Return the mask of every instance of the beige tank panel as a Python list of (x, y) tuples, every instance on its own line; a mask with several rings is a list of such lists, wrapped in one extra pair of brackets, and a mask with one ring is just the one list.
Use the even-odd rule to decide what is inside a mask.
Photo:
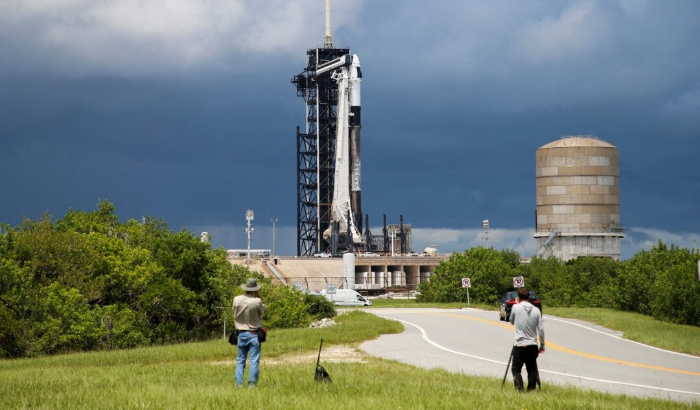
[(557, 230), (571, 233), (606, 232), (608, 224), (620, 222), (619, 191), (619, 159), (618, 150), (615, 146), (599, 139), (581, 136), (563, 138), (540, 147), (536, 152), (536, 187), (537, 231)]
[(577, 147), (594, 147), (617, 148), (609, 143), (605, 141), (587, 136), (573, 136), (571, 137), (567, 137), (544, 145), (539, 149), (546, 148), (554, 148)]

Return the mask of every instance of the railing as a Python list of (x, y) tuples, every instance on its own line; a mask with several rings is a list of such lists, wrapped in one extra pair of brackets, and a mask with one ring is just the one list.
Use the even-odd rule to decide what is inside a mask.
[(555, 230), (551, 230), (547, 238), (543, 244), (540, 247), (537, 252), (537, 255), (541, 257), (545, 254), (545, 251), (550, 251), (548, 252), (552, 253), (552, 250), (550, 245), (554, 238), (556, 236), (560, 233), (558, 229), (553, 229)]
[(559, 231), (555, 229), (556, 230), (552, 230), (547, 238), (544, 243), (543, 246), (548, 247), (551, 243), (556, 235), (557, 235)]
[(276, 269), (270, 261), (266, 261), (266, 264), (267, 266), (270, 270), (284, 285), (288, 285), (287, 281), (286, 280)]
[(624, 224), (616, 223), (612, 222), (608, 227), (608, 231), (611, 232), (623, 232), (626, 230), (626, 226)]
[(535, 234), (540, 234), (537, 236), (541, 237), (545, 235), (549, 236), (553, 230), (557, 231), (559, 236), (565, 236), (569, 234), (597, 234), (616, 233), (625, 231), (625, 225), (618, 223), (612, 223), (608, 225), (600, 224), (600, 229), (584, 228), (564, 228), (558, 227), (555, 229), (539, 230), (535, 230)]

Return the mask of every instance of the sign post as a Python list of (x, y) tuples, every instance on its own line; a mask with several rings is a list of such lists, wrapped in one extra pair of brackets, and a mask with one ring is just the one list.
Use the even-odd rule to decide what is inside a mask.
[(471, 286), (470, 278), (462, 278), (462, 287), (467, 289), (467, 290), (468, 308), (470, 305), (469, 289)]
[(326, 293), (330, 295), (331, 295), (331, 302), (333, 302), (333, 296), (336, 292), (336, 285), (334, 284), (327, 284), (326, 287)]
[(513, 280), (513, 287), (518, 288), (524, 287), (525, 285), (524, 281), (524, 277), (514, 277)]

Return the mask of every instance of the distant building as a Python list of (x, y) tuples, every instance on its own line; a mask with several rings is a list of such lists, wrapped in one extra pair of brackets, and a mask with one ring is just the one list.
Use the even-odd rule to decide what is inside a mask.
[[(228, 249), (227, 252), (229, 256), (235, 258), (242, 258), (247, 257), (248, 253), (248, 249)], [(269, 249), (250, 249), (250, 254), (251, 258), (269, 257), (271, 252)]]

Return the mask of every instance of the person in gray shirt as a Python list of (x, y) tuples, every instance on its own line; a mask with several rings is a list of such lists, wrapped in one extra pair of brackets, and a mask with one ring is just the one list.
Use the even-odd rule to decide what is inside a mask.
[(261, 285), (257, 283), (256, 278), (249, 278), (241, 287), (246, 293), (233, 298), (233, 306), (235, 326), (239, 333), (237, 347), (237, 360), (235, 374), (236, 385), (240, 388), (243, 384), (243, 379), (248, 355), (250, 354), (250, 366), (248, 374), (248, 387), (256, 386), (259, 378), (259, 363), (261, 352), (261, 344), (258, 338), (257, 330), (262, 328), (262, 317), (266, 309), (266, 306), (260, 296)]
[[(523, 381), (521, 371), (524, 363), (528, 376), (528, 382), (527, 391), (534, 390), (539, 382), (539, 374), (537, 364), (537, 359), (540, 353), (544, 354), (545, 348), (545, 340), (541, 311), (529, 302), (530, 296), (529, 291), (523, 287), (518, 289), (517, 294), (516, 303), (511, 310), (510, 321), (515, 326), (515, 339), (512, 354), (513, 360), (511, 369), (516, 390), (523, 391)], [(539, 348), (538, 345), (538, 336), (539, 338)]]

